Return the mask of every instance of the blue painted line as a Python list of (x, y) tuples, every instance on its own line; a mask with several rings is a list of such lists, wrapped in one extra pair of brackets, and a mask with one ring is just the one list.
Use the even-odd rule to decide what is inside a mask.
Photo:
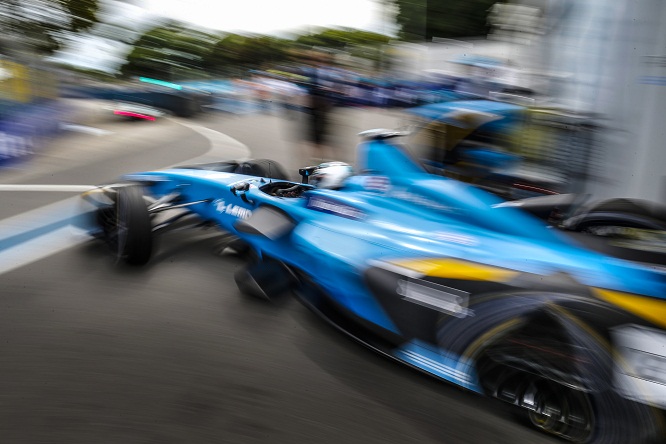
[(42, 226), (4, 238), (5, 239), (0, 240), (0, 251), (8, 249), (29, 241), (41, 236), (48, 234), (58, 229), (66, 227), (71, 225), (80, 228), (85, 229), (87, 219), (85, 214), (79, 214), (65, 219), (54, 221)]

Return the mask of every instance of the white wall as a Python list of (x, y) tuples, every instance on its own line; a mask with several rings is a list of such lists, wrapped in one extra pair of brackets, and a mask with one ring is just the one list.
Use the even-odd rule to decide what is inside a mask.
[[(601, 114), (603, 127), (597, 137), (599, 155), (591, 170), (599, 176), (589, 183), (587, 190), (597, 198), (616, 197), (634, 197), (666, 202), (666, 151), (663, 143), (666, 133), (666, 26), (666, 2), (659, 0), (608, 0), (562, 1), (548, 0), (546, 4), (546, 12), (551, 14), (547, 33), (541, 43), (543, 63), (550, 72), (563, 73), (562, 81), (554, 84), (550, 92), (556, 100), (580, 111)], [(652, 79), (656, 84), (645, 83)]]

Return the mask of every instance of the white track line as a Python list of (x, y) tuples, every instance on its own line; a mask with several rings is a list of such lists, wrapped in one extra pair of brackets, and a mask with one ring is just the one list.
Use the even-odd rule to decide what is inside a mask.
[(73, 124), (61, 124), (60, 128), (65, 131), (78, 132), (98, 136), (102, 136), (112, 134), (114, 132), (98, 128), (83, 125)]
[[(245, 160), (251, 158), (251, 151), (246, 145), (227, 135), (206, 127), (185, 122), (180, 119), (173, 119), (178, 123), (189, 128), (207, 138), (210, 142), (211, 146), (207, 153), (187, 161), (179, 162), (180, 165), (190, 162), (196, 162), (197, 159), (205, 157), (214, 156), (218, 158), (218, 160), (223, 159)], [(231, 156), (229, 151), (233, 151)]]
[(78, 192), (82, 193), (96, 188), (96, 186), (88, 185), (50, 185), (46, 184), (42, 185), (26, 184), (0, 184), (0, 191), (27, 191), (50, 192)]
[[(0, 221), (0, 274), (8, 272), (58, 253), (90, 240), (85, 231), (73, 223), (75, 219), (91, 209), (81, 204), (81, 199), (77, 196), (47, 205)], [(224, 134), (208, 128), (183, 122), (179, 120), (177, 122), (195, 131), (208, 139), (211, 146), (205, 155), (181, 162), (180, 164), (192, 163), (205, 156), (214, 156), (224, 159), (241, 159), (250, 157), (250, 150), (246, 145)], [(74, 192), (80, 193), (97, 187), (92, 185), (44, 185), (0, 184), (0, 191)], [(54, 225), (54, 230), (30, 238), (17, 243), (11, 240), (25, 236), (30, 236), (29, 232), (47, 229), (48, 225)], [(3, 248), (3, 243), (9, 245)]]

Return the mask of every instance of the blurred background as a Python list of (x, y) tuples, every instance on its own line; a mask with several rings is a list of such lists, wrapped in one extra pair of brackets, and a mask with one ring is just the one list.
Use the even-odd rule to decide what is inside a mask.
[[(601, 0), (518, 0), (504, 3), (491, 0), (399, 0), (242, 2), (118, 0), (6, 0), (0, 7), (0, 165), (30, 167), (30, 159), (47, 151), (50, 142), (75, 122), (81, 100), (93, 99), (112, 102), (116, 115), (153, 118), (168, 114), (192, 118), (204, 112), (225, 116), (275, 112), (286, 118), (279, 110), (308, 111), (308, 94), (312, 92), (312, 77), (307, 74), (315, 53), (326, 54), (327, 68), (323, 83), (337, 113), (349, 108), (408, 110), (425, 105), (473, 99), (487, 99), (520, 106), (520, 116), (494, 135), (486, 131), (485, 144), (512, 156), (553, 183), (553, 190), (590, 193), (599, 198), (623, 196), (666, 202), (666, 150), (661, 149), (664, 136), (662, 120), (666, 105), (665, 3), (655, 0), (606, 2)], [(412, 142), (426, 153), (438, 142), (437, 129), (429, 128)], [(405, 112), (403, 123), (413, 123), (424, 114)]]
[(326, 326), (297, 303), (281, 309), (239, 296), (233, 277), (240, 261), (223, 253), (228, 239), (218, 233), (176, 231), (164, 238), (151, 264), (141, 271), (121, 267), (73, 227), (80, 192), (90, 185), (113, 181), (122, 174), (185, 164), (250, 157), (275, 159), (298, 179), (298, 168), (328, 159), (354, 163), (359, 131), (408, 125), (414, 130), (404, 143), (434, 171), (477, 184), (508, 199), (564, 192), (590, 194), (594, 199), (633, 197), (666, 203), (666, 125), (666, 2), (662, 0), (251, 0), (1, 0), (0, 5), (0, 402), (1, 442), (116, 443), (120, 442), (357, 443), (550, 443), (562, 441), (531, 430), (491, 402), (389, 364)]

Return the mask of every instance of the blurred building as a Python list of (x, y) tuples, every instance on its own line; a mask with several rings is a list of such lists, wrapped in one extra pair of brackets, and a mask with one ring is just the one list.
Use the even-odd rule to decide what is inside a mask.
[(44, 139), (58, 132), (60, 128), (59, 124), (64, 111), (58, 99), (59, 94), (57, 74), (26, 46), (11, 38), (0, 38), (0, 167), (28, 158), (40, 148)]
[[(550, 74), (547, 95), (559, 106), (578, 116), (592, 116), (596, 127), (594, 134), (594, 152), (590, 152), (588, 170), (584, 190), (599, 198), (624, 196), (666, 202), (666, 150), (663, 146), (664, 134), (663, 116), (666, 111), (666, 3), (660, 0), (615, 0), (611, 2), (603, 0), (518, 0), (510, 3), (518, 6), (537, 8), (541, 13), (541, 21), (538, 37), (530, 42), (528, 54), (534, 65)], [(520, 32), (503, 32), (517, 40)]]
[[(519, 74), (518, 83), (534, 89), (534, 105), (556, 110), (558, 115), (547, 113), (540, 115), (540, 125), (547, 127), (549, 150), (560, 152), (558, 157), (576, 160), (571, 177), (577, 191), (589, 193), (597, 198), (616, 197), (636, 197), (666, 203), (666, 159), (664, 117), (666, 110), (666, 25), (666, 2), (661, 0), (514, 0), (498, 3), (488, 11), (489, 35), (459, 40), (437, 40), (422, 44), (399, 44), (392, 50), (396, 57), (394, 75), (416, 77), (433, 70), (464, 77), (477, 75), (465, 63), (451, 64), (455, 57), (492, 57)], [(494, 68), (486, 72), (498, 77), (500, 69)]]

